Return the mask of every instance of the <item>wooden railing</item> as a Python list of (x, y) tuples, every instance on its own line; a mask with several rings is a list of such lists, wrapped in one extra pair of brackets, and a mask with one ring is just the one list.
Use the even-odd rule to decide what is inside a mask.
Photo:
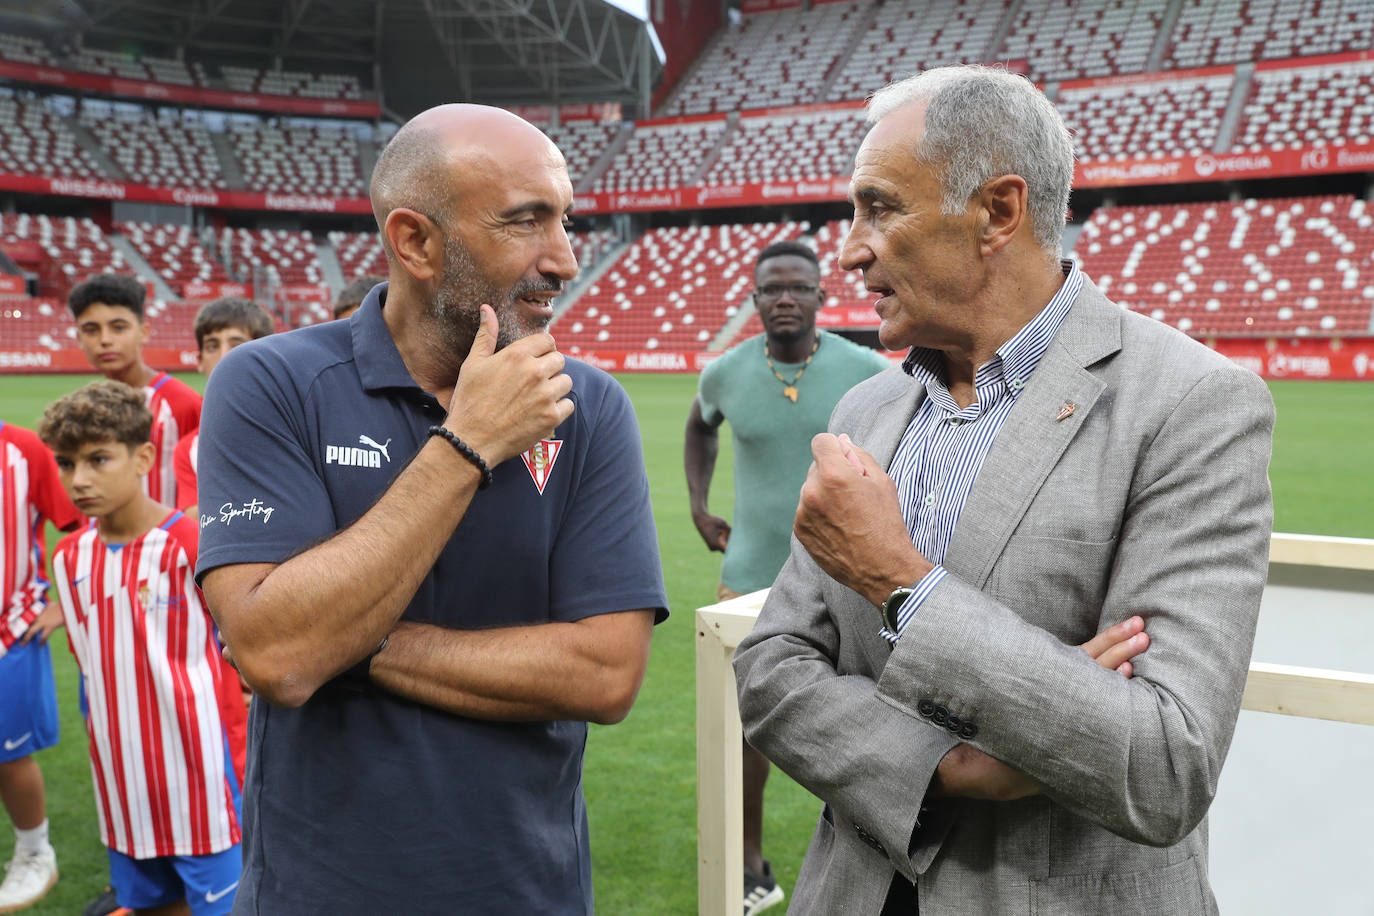
[[(700, 916), (734, 916), (741, 911), (743, 882), (741, 730), (731, 658), (737, 645), (751, 630), (768, 591), (763, 590), (696, 610), (696, 626), (698, 809), (698, 886)], [(1255, 662), (1251, 664), (1242, 706), (1247, 710), (1370, 725), (1374, 725), (1374, 675)], [(1354, 588), (1374, 596), (1374, 540), (1275, 533), (1270, 549), (1270, 581), (1314, 589), (1329, 576), (1354, 573)]]

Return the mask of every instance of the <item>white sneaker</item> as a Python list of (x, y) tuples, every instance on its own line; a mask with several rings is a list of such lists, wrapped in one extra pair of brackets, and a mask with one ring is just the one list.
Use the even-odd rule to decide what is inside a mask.
[(0, 887), (0, 914), (12, 913), (26, 908), (42, 899), (58, 880), (55, 851), (50, 845), (38, 853), (26, 855), (17, 854), (6, 866), (6, 876)]

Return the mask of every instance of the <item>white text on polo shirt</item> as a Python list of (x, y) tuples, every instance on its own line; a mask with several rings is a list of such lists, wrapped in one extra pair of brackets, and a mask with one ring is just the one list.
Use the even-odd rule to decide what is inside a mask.
[(388, 438), (383, 444), (364, 434), (359, 436), (359, 444), (368, 446), (367, 449), (351, 446), (326, 445), (326, 464), (334, 464), (345, 466), (380, 468), (383, 456), (389, 464), (390, 459), (388, 447), (392, 440)]
[[(264, 505), (261, 501), (255, 498), (236, 507), (232, 502), (226, 502), (220, 508), (219, 521), (227, 526), (237, 519), (249, 520), (259, 516), (264, 524), (268, 523), (275, 508)], [(207, 523), (202, 518), (202, 528)]]

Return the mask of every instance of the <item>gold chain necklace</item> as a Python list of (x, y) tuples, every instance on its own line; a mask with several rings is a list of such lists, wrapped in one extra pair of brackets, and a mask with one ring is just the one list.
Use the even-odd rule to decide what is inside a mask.
[(798, 400), (798, 390), (796, 385), (808, 367), (819, 347), (820, 341), (819, 333), (817, 334), (811, 351), (802, 366), (790, 382), (781, 375), (775, 368), (768, 350), (768, 344), (766, 338), (764, 343), (766, 360), (770, 369), (776, 378), (784, 384), (783, 395), (795, 404)]

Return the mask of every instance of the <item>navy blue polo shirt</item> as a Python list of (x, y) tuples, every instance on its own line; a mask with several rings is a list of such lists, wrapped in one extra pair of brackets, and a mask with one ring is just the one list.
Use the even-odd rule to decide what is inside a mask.
[[(373, 689), (361, 694), (329, 683), (298, 710), (253, 702), (244, 803), (244, 870), (234, 914), (592, 913), (590, 859), (581, 778), (586, 723), (571, 721), (504, 723), (462, 719)], [(281, 561), (344, 528), (367, 511), (447, 412), (414, 383), (382, 319), (386, 286), (375, 288), (352, 318), (253, 341), (226, 354), (209, 383), (202, 420), (199, 458), (200, 574), (224, 564)], [(402, 617), (458, 629), (576, 620), (601, 613), (654, 607), (662, 621), (667, 607), (637, 423), (627, 394), (609, 375), (570, 358), (575, 413), (555, 431), (552, 443), (494, 468), (494, 484), (479, 493)]]

